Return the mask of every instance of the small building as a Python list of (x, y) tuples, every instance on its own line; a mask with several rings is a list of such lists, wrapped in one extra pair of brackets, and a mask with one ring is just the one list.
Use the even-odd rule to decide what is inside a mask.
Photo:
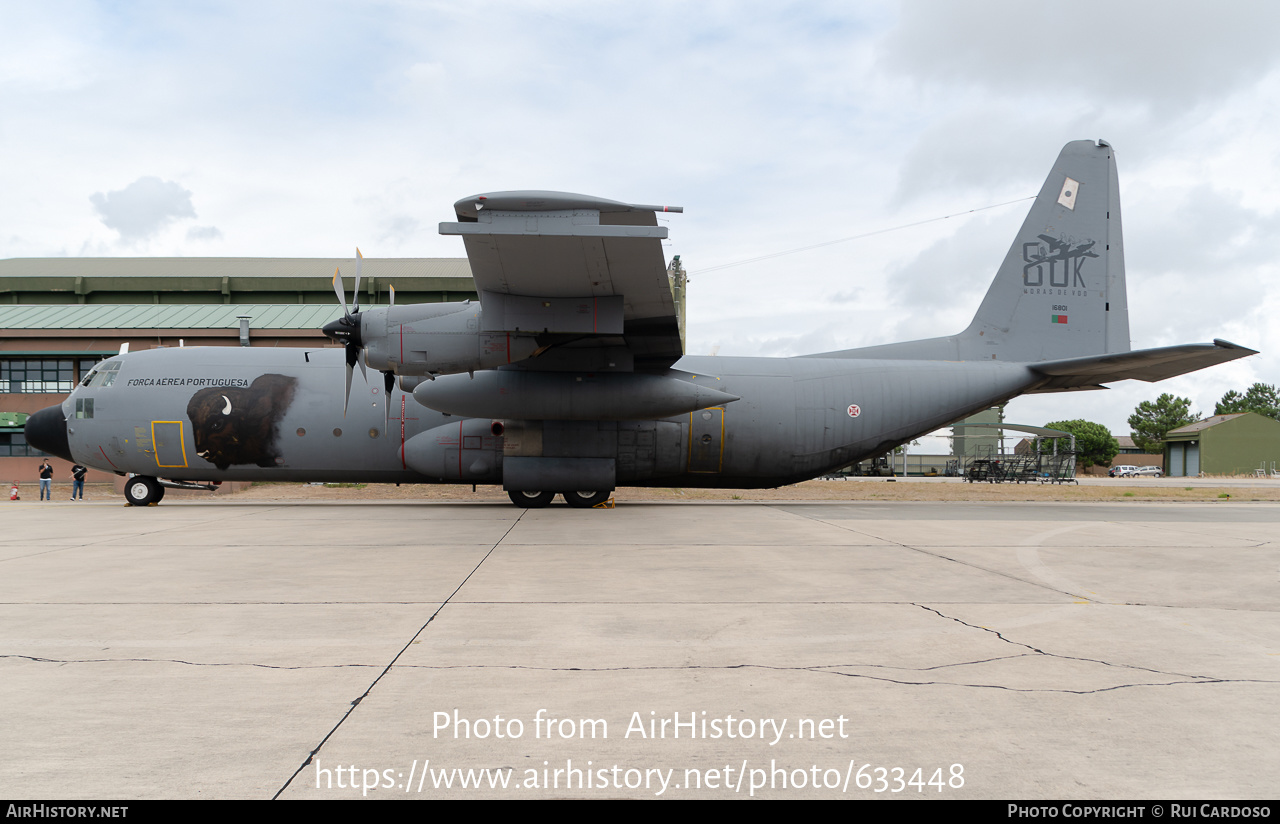
[[(1146, 456), (1147, 454), (1143, 449), (1137, 446), (1131, 436), (1116, 435), (1115, 438), (1119, 447), (1118, 455), (1141, 455)], [(1159, 465), (1158, 461), (1154, 463), (1145, 463), (1136, 465)], [(1127, 463), (1127, 461), (1113, 461), (1113, 463)], [(1157, 455), (1152, 457), (1160, 458), (1161, 456)]]
[(1248, 475), (1260, 468), (1270, 470), (1273, 463), (1280, 469), (1280, 421), (1252, 412), (1214, 416), (1168, 432), (1165, 438), (1165, 469), (1168, 476), (1229, 475)]
[(952, 443), (952, 454), (963, 461), (978, 457), (989, 458), (1003, 453), (1003, 434), (998, 425), (1003, 422), (1003, 405), (986, 409), (967, 418), (953, 426)]

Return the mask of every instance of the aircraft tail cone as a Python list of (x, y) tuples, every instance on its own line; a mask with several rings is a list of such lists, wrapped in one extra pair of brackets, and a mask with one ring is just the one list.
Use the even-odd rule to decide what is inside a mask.
[(25, 424), (24, 433), (27, 443), (46, 453), (74, 462), (70, 449), (67, 428), (67, 423), (60, 405), (45, 408), (31, 415)]

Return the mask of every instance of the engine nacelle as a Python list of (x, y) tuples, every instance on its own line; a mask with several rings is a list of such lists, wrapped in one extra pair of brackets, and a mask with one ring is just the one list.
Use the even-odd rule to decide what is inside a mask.
[(502, 479), (503, 438), (492, 431), (492, 420), (466, 419), (440, 426), (414, 436), (403, 445), (403, 461), (408, 467), (429, 477), (441, 480), (477, 483), (496, 483)]
[(740, 397), (715, 388), (718, 378), (668, 370), (660, 374), (626, 373), (527, 372), (515, 370), (498, 370), (475, 374), (472, 378), (454, 376), (417, 384), (413, 391), (415, 400), (430, 409), (458, 416), (497, 419), (620, 421), (664, 418), (733, 402)]
[(534, 336), (515, 333), (481, 331), (481, 305), (469, 301), (460, 303), (419, 304), (368, 309), (361, 313), (361, 336), (366, 364), (376, 370), (411, 376), (456, 374), (494, 368), (526, 359), (538, 350)]

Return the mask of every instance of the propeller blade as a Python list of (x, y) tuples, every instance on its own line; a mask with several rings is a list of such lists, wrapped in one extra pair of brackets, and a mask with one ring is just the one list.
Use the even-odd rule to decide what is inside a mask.
[(339, 268), (335, 266), (335, 273), (332, 281), (334, 290), (340, 306), (344, 309), (344, 314), (348, 319), (352, 315), (348, 309), (345, 297), (343, 284)]
[(363, 261), (362, 254), (357, 246), (356, 252), (357, 256), (357, 269), (355, 283), (353, 291), (354, 305), (353, 313), (359, 313), (360, 289), (361, 273)]
[(394, 307), (395, 303), (395, 289), (393, 285), (389, 286), (390, 298), (390, 306)]
[(345, 367), (345, 388), (344, 401), (343, 418), (346, 420), (353, 373), (352, 365), (348, 362)]
[(345, 357), (345, 383), (344, 406), (344, 419), (346, 419), (349, 402), (353, 373), (354, 364), (360, 361), (360, 356), (362, 352), (359, 346), (348, 345), (344, 347)]
[(369, 384), (365, 360), (365, 351), (361, 347), (358, 351), (357, 362), (361, 370), (362, 378), (366, 384)]
[(389, 428), (389, 422), (390, 402), (395, 382), (395, 374), (389, 371), (383, 373), (384, 379), (384, 408), (385, 412), (384, 421), (384, 436)]

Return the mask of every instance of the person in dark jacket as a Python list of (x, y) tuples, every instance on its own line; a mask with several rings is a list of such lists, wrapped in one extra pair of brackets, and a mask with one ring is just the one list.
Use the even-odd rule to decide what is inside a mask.
[(83, 501), (84, 480), (87, 473), (87, 468), (79, 464), (75, 464), (72, 469), (73, 485), (71, 500), (76, 500), (78, 495), (79, 499)]
[(39, 474), (40, 480), (40, 489), (41, 501), (52, 500), (52, 496), (51, 483), (53, 475), (53, 469), (46, 458), (42, 463)]

